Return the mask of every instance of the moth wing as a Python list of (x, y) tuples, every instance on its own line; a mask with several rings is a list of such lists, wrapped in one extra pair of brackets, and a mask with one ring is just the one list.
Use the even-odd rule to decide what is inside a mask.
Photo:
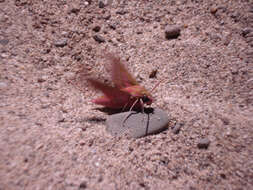
[(135, 79), (128, 71), (121, 61), (120, 62), (120, 58), (115, 56), (112, 54), (107, 54), (106, 57), (110, 62), (111, 64), (110, 73), (111, 71), (111, 77), (113, 82), (117, 88), (123, 88), (131, 86), (138, 85), (138, 83)]
[(108, 107), (113, 107), (112, 104), (112, 103), (111, 99), (106, 96), (102, 96), (98, 98), (92, 100), (93, 103), (101, 105)]
[(121, 91), (120, 89), (107, 85), (94, 79), (89, 78), (89, 79), (86, 80), (91, 84), (92, 87), (99, 90), (105, 95), (93, 100), (94, 103), (106, 106), (106, 107), (115, 108), (122, 108), (126, 103), (129, 99), (130, 95), (128, 92)]

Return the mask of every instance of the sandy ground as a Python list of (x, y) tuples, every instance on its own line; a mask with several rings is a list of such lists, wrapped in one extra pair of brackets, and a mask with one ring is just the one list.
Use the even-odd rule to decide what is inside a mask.
[[(226, 0), (139, 1), (135, 0), (125, 1), (108, 0), (106, 4), (93, 0), (77, 0), (73, 1), (55, 0), (0, 0), (0, 185), (1, 190), (27, 189), (36, 190), (51, 189), (55, 190), (98, 189), (184, 189), (188, 190), (207, 189), (226, 189), (230, 190), (251, 189), (253, 185), (253, 96), (252, 92), (253, 44), (253, 8), (251, 0)], [(137, 139), (122, 137), (114, 138), (105, 131), (105, 121), (107, 114), (98, 110), (100, 106), (92, 104), (91, 100), (99, 94), (85, 87), (82, 92), (66, 82), (75, 76), (78, 64), (85, 64), (99, 77), (108, 77), (104, 69), (104, 51), (115, 52), (127, 62), (129, 69), (143, 86), (150, 90), (160, 79), (165, 79), (152, 95), (157, 99), (151, 106), (161, 108), (167, 112), (170, 119), (168, 129), (159, 134)], [(181, 33), (178, 38), (170, 40), (165, 39), (165, 30), (168, 25), (181, 25)], [(198, 142), (203, 138), (211, 140), (208, 149), (198, 149)], [(182, 125), (179, 134), (174, 134), (172, 129), (177, 124)], [(157, 77), (149, 78), (150, 73), (157, 69)]]

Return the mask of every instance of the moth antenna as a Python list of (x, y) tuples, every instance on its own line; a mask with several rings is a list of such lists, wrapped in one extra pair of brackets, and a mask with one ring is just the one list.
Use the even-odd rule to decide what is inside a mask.
[(165, 79), (164, 79), (162, 80), (161, 80), (152, 88), (150, 92), (152, 92), (159, 86), (161, 82), (165, 81)]

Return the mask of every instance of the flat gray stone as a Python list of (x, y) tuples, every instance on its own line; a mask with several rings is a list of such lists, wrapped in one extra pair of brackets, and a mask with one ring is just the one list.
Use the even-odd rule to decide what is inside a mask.
[(142, 137), (148, 135), (158, 133), (162, 131), (167, 128), (167, 127), (169, 120), (168, 116), (166, 112), (160, 109), (156, 108), (152, 109), (153, 108), (147, 108), (144, 113), (132, 111), (110, 115), (106, 121), (106, 129), (111, 135), (115, 136), (119, 136), (125, 134), (126, 134), (131, 137), (136, 138)]

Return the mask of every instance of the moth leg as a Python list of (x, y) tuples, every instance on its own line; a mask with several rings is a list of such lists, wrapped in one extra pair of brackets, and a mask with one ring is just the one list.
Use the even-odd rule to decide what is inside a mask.
[(145, 118), (144, 111), (144, 103), (142, 99), (140, 98), (141, 109), (143, 114), (142, 122), (144, 122)]
[(131, 96), (129, 99), (129, 100), (124, 106), (121, 111), (122, 113), (124, 111), (126, 107), (129, 103), (130, 101), (133, 97)]
[(121, 111), (122, 113), (124, 111), (129, 102), (129, 100), (124, 106)]
[(139, 100), (142, 100), (138, 98), (139, 99), (136, 99), (132, 106), (131, 106), (129, 111), (132, 111), (133, 108)]
[(144, 112), (144, 103), (142, 99), (140, 98), (141, 110), (143, 114)]
[[(125, 121), (133, 114), (135, 113), (129, 113), (124, 119), (122, 123), (123, 127), (125, 127)], [(138, 100), (137, 98), (131, 107), (129, 111), (131, 112), (133, 108), (140, 99), (138, 97)]]

